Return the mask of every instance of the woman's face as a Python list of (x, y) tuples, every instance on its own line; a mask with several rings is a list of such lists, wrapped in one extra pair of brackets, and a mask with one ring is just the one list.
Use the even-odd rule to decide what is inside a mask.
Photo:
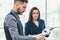
[(39, 17), (39, 13), (38, 10), (33, 10), (32, 15), (33, 20), (37, 21), (38, 17)]

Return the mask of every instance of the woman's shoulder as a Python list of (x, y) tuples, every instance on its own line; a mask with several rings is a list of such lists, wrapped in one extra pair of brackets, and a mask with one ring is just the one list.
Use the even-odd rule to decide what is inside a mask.
[(40, 23), (44, 23), (46, 22), (42, 19), (40, 19), (39, 21)]
[(44, 22), (44, 20), (42, 19), (38, 20), (41, 22)]
[(26, 24), (30, 25), (32, 21), (27, 21)]
[(29, 21), (25, 23), (25, 28), (31, 28), (32, 24), (32, 23), (33, 22)]

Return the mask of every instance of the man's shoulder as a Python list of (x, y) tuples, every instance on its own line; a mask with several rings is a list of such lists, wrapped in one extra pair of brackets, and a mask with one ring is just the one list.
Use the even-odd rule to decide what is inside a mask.
[(4, 21), (6, 21), (6, 22), (13, 19), (14, 20), (16, 20), (16, 18), (12, 15), (10, 14), (11, 13), (7, 14)]
[(7, 14), (5, 18), (11, 19), (15, 19), (15, 17), (9, 13), (10, 14)]

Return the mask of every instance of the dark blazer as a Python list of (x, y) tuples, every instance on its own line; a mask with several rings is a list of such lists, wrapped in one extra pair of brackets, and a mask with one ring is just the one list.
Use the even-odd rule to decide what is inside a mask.
[(32, 35), (36, 35), (42, 33), (42, 31), (45, 27), (45, 25), (44, 20), (40, 19), (38, 27), (37, 27), (33, 21), (28, 21), (25, 25), (25, 35), (30, 35), (28, 34)]

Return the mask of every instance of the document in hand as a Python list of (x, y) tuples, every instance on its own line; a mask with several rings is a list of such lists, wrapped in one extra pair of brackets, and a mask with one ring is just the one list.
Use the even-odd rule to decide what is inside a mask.
[(46, 28), (42, 31), (42, 35), (46, 36), (44, 37), (49, 37), (49, 35), (53, 29), (54, 29), (56, 28), (52, 28), (48, 29)]

